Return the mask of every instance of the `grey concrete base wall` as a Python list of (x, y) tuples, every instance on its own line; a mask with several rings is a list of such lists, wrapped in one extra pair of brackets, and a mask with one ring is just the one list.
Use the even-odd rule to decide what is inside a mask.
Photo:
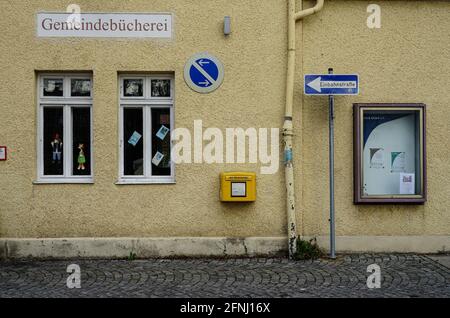
[[(346, 252), (353, 253), (363, 252), (384, 253), (430, 253), (450, 252), (450, 236), (446, 236), (442, 235), (443, 236), (340, 236), (336, 237), (336, 250), (342, 253)], [(327, 236), (319, 236), (316, 237), (318, 245), (328, 251), (330, 238)]]
[[(34, 258), (56, 258), (60, 259), (69, 258), (126, 258), (133, 254), (138, 258), (198, 257), (230, 257), (285, 256), (287, 252), (287, 238), (283, 237), (225, 238), (196, 238), (78, 238), (44, 239), (0, 239), (0, 258), (7, 259)], [(341, 253), (369, 252), (412, 253), (433, 253), (450, 251), (450, 236), (340, 236), (336, 241), (337, 251)], [(320, 236), (316, 238), (320, 247), (327, 251), (329, 244), (329, 236)]]
[(250, 257), (263, 256), (275, 256), (284, 255), (287, 250), (287, 239), (282, 237), (267, 237), (263, 238), (245, 238), (241, 239), (235, 238), (77, 238), (55, 239), (0, 239), (0, 257), (5, 258), (126, 258), (133, 254), (138, 258), (193, 257), (217, 257), (240, 256)]

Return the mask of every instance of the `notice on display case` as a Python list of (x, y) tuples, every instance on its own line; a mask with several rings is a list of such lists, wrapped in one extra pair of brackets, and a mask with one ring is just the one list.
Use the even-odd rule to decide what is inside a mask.
[(415, 174), (412, 174), (400, 173), (400, 194), (415, 194)]
[(391, 152), (391, 172), (405, 172), (406, 166), (406, 152)]
[(380, 169), (384, 168), (384, 149), (382, 148), (370, 148), (370, 168), (376, 169)]

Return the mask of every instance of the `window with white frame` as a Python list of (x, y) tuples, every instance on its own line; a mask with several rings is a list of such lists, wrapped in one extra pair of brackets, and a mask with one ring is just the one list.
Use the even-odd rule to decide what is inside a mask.
[(64, 183), (92, 183), (93, 167), (92, 134), (92, 74), (58, 74), (40, 74), (38, 78), (38, 178), (37, 182)]
[(175, 182), (174, 165), (171, 159), (171, 132), (174, 126), (173, 117), (174, 90), (173, 77), (168, 75), (141, 76), (137, 75), (123, 75), (119, 77), (120, 103), (119, 121), (120, 151), (119, 183), (171, 183)]

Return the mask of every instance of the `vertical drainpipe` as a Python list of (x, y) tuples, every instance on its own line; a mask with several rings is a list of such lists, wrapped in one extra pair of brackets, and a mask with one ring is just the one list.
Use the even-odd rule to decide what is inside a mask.
[(312, 8), (295, 13), (295, 0), (288, 0), (288, 57), (287, 70), (286, 93), (286, 100), (284, 121), (283, 130), (284, 160), (285, 164), (286, 200), (286, 208), (288, 224), (289, 254), (289, 258), (293, 258), (296, 252), (297, 238), (295, 202), (295, 187), (294, 178), (293, 155), (293, 123), (292, 119), (293, 107), (295, 71), (296, 46), (295, 43), (295, 30), (296, 22), (304, 17), (312, 14), (321, 10), (323, 6), (324, 0), (317, 0), (316, 5)]

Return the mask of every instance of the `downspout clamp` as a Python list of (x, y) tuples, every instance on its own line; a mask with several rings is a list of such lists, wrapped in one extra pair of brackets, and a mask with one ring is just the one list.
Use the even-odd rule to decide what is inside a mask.
[(293, 163), (293, 124), (292, 117), (294, 90), (295, 68), (296, 49), (295, 40), (295, 25), (297, 21), (309, 15), (311, 15), (321, 10), (324, 4), (324, 0), (317, 0), (315, 7), (297, 12), (295, 12), (295, 0), (288, 0), (288, 57), (287, 70), (286, 93), (286, 101), (283, 131), (284, 158), (285, 164), (285, 178), (287, 197), (286, 208), (288, 224), (289, 254), (289, 258), (293, 260), (297, 247), (297, 231), (296, 227), (295, 196), (294, 170)]

